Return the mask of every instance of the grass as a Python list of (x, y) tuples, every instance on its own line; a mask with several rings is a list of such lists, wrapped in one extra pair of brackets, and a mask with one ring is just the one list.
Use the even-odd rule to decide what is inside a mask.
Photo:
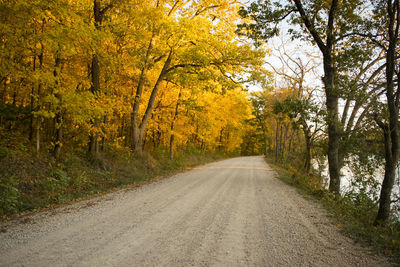
[(85, 153), (73, 152), (65, 153), (62, 159), (55, 161), (51, 156), (44, 154), (38, 156), (32, 153), (26, 152), (22, 153), (13, 151), (8, 151), (1, 156), (0, 163), (0, 216), (4, 219), (17, 213), (39, 209), (72, 201), (88, 196), (106, 192), (121, 187), (142, 182), (157, 177), (178, 172), (190, 167), (221, 159), (224, 156), (217, 154), (203, 154), (196, 151), (179, 151), (173, 160), (169, 159), (168, 149), (160, 149), (151, 154), (146, 153), (141, 157), (134, 156), (129, 149), (110, 147), (104, 152), (95, 157), (88, 157)]
[(287, 164), (282, 164), (276, 163), (270, 158), (265, 158), (269, 165), (276, 170), (280, 179), (286, 183), (297, 188), (300, 193), (320, 202), (331, 215), (332, 223), (342, 230), (345, 234), (351, 237), (355, 241), (367, 246), (371, 246), (375, 248), (377, 253), (387, 256), (397, 265), (400, 261), (400, 220), (393, 218), (384, 226), (372, 226), (377, 212), (377, 203), (368, 198), (367, 196), (360, 194), (347, 195), (337, 199), (327, 190), (322, 186), (322, 178), (314, 175), (307, 175), (298, 170), (302, 168), (295, 168)]

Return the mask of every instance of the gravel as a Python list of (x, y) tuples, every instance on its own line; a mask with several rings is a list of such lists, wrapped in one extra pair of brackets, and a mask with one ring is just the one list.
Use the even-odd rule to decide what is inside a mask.
[(0, 266), (390, 266), (386, 259), (373, 254), (371, 249), (362, 247), (340, 233), (338, 227), (332, 224), (323, 209), (316, 203), (300, 196), (295, 189), (281, 182), (261, 157), (241, 157), (208, 164), (183, 173), (138, 187), (125, 189), (43, 212), (34, 213), (0, 224)]

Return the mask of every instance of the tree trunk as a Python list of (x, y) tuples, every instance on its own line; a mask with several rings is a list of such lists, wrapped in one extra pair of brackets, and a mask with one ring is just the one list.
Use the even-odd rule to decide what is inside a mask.
[[(29, 136), (29, 140), (32, 141), (33, 141), (34, 131), (34, 117), (33, 113), (34, 107), (34, 98), (35, 84), (33, 84), (31, 89), (30, 104), (30, 117)], [(36, 70), (36, 55), (34, 55), (33, 58), (32, 67), (32, 71), (35, 72)]]
[(134, 133), (137, 135), (133, 136), (133, 141), (135, 145), (134, 146), (134, 151), (137, 155), (142, 156), (143, 152), (143, 144), (144, 128), (138, 127), (137, 131)]
[[(400, 84), (398, 83), (396, 92), (394, 85), (394, 77), (396, 61), (396, 51), (400, 22), (400, 11), (399, 0), (395, 0), (392, 4), (392, 0), (387, 0), (387, 7), (389, 23), (388, 28), (389, 45), (386, 54), (386, 93), (389, 115), (389, 123), (387, 124), (380, 122), (379, 125), (383, 130), (384, 134), (385, 150), (385, 173), (380, 195), (378, 214), (375, 220), (375, 225), (384, 224), (388, 219), (390, 215), (391, 195), (395, 179), (395, 172), (399, 158), (399, 144), (398, 113), (400, 93)], [(400, 82), (400, 77), (398, 77), (398, 82)]]
[[(100, 76), (101, 74), (99, 61), (98, 56), (95, 51), (92, 56), (91, 73), (91, 79), (92, 85), (90, 90), (93, 94), (97, 95), (100, 91)], [(93, 10), (94, 18), (94, 23), (96, 30), (100, 31), (102, 23), (105, 13), (108, 9), (112, 8), (113, 4), (111, 3), (102, 8), (101, 7), (101, 0), (94, 0)], [(97, 129), (99, 124), (98, 118), (93, 118), (93, 122), (94, 132), (90, 134), (89, 139), (88, 150), (89, 154), (94, 155), (98, 154), (99, 150), (99, 134)]]
[(171, 127), (170, 128), (171, 132), (170, 141), (170, 156), (169, 154), (171, 161), (174, 157), (174, 147), (175, 135), (173, 131), (174, 131), (175, 126), (175, 122), (177, 118), (179, 113), (179, 109), (180, 101), (182, 93), (182, 90), (180, 89), (178, 96), (176, 107), (175, 106), (175, 111), (173, 119), (171, 123)]
[(38, 118), (36, 128), (36, 153), (39, 154), (40, 152), (40, 121)]
[[(288, 147), (288, 153), (291, 153), (292, 152), (292, 148), (294, 133), (294, 131), (293, 128), (290, 134), (289, 142)], [(294, 144), (293, 146), (293, 152), (294, 150)]]
[[(100, 66), (99, 62), (98, 57), (95, 53), (92, 57), (91, 72), (91, 80), (92, 84), (91, 89), (90, 89), (92, 93), (96, 95), (100, 92)], [(88, 151), (91, 155), (96, 155), (99, 151), (98, 147), (99, 149), (98, 139), (99, 135), (97, 131), (98, 125), (98, 118), (93, 118), (92, 122), (95, 130), (90, 134), (89, 138)]]
[(329, 190), (337, 195), (341, 194), (340, 193), (340, 177), (339, 154), (339, 130), (338, 123), (339, 125), (338, 116), (338, 99), (337, 95), (335, 91), (334, 80), (334, 69), (331, 62), (331, 57), (324, 56), (324, 67), (325, 75), (324, 80), (326, 96), (327, 115), (328, 133), (328, 152), (329, 174), (330, 175)]
[(304, 136), (305, 138), (306, 148), (304, 169), (306, 173), (310, 173), (312, 166), (312, 138), (309, 127), (305, 121), (302, 122)]
[(274, 146), (275, 154), (275, 160), (277, 163), (278, 159), (278, 144), (279, 128), (279, 122), (280, 121), (276, 120), (275, 138), (275, 148)]
[(334, 29), (334, 25), (336, 13), (338, 6), (338, 0), (332, 0), (330, 6), (326, 28), (326, 41), (324, 42), (320, 34), (316, 31), (315, 26), (310, 18), (306, 13), (300, 0), (293, 0), (301, 17), (305, 27), (307, 28), (323, 55), (323, 59), (324, 75), (323, 80), (326, 97), (328, 136), (328, 157), (330, 181), (329, 186), (329, 190), (337, 196), (340, 195), (340, 168), (338, 158), (339, 140), (340, 136), (339, 129), (338, 106), (338, 93), (335, 85), (335, 72), (333, 56), (333, 50), (335, 42)]
[(106, 132), (106, 126), (105, 126), (107, 122), (107, 116), (106, 114), (103, 118), (103, 122), (104, 126), (102, 127), (103, 135), (101, 139), (101, 145), (100, 149), (102, 153), (103, 152), (105, 151), (105, 146), (106, 140), (105, 136)]
[(140, 135), (139, 118), (138, 119), (139, 114), (139, 110), (141, 99), (142, 94), (146, 76), (147, 69), (153, 44), (154, 32), (149, 42), (148, 48), (147, 48), (144, 62), (136, 89), (136, 92), (132, 107), (131, 122), (132, 122), (131, 131), (131, 149), (140, 155), (142, 152), (142, 148), (140, 144), (142, 139), (139, 135)]
[[(39, 117), (37, 118), (36, 119), (36, 153), (39, 154), (40, 152), (40, 132), (41, 118)], [(41, 107), (40, 102), (41, 97), (42, 85), (41, 81), (39, 81), (37, 92), (38, 99), (37, 100), (37, 110), (40, 110)], [(39, 61), (39, 66), (40, 70), (41, 70), (43, 66), (44, 48), (43, 44), (41, 42), (41, 52), (38, 57)], [(43, 29), (42, 27), (42, 31), (43, 33)]]
[(387, 127), (384, 131), (385, 155), (385, 172), (380, 194), (379, 205), (378, 213), (374, 224), (377, 225), (381, 224), (387, 221), (390, 215), (391, 194), (395, 179), (396, 161), (393, 160), (392, 153), (392, 143), (391, 136)]
[(311, 172), (312, 164), (312, 144), (311, 137), (308, 135), (307, 134), (306, 141), (306, 155), (305, 164), (305, 168), (304, 168), (306, 173), (310, 173)]
[(267, 146), (268, 140), (268, 135), (266, 130), (264, 130), (264, 155), (267, 156), (268, 150)]
[(289, 124), (285, 123), (284, 126), (284, 135), (282, 140), (283, 142), (283, 151), (282, 149), (283, 153), (283, 158), (286, 158), (287, 154), (287, 150), (288, 150), (287, 146), (288, 136), (289, 128)]
[[(62, 119), (61, 94), (58, 92), (56, 92), (55, 95), (59, 102), (57, 108), (56, 106), (55, 123), (55, 134), (53, 154), (54, 158), (58, 160), (60, 155), (62, 144), (62, 135), (63, 137), (62, 128)], [(55, 85), (56, 91), (59, 86), (58, 77), (61, 60), (59, 56), (57, 56), (55, 60), (55, 68), (53, 74), (53, 75), (55, 79)]]
[(60, 110), (56, 115), (55, 117), (56, 129), (55, 140), (55, 144), (54, 148), (53, 153), (54, 158), (59, 159), (61, 151), (63, 134), (62, 127), (62, 115)]
[(149, 99), (145, 113), (141, 121), (140, 126), (137, 125), (138, 115), (135, 111), (131, 114), (135, 117), (133, 118), (132, 137), (132, 147), (136, 154), (142, 155), (143, 151), (143, 135), (147, 126), (147, 124), (153, 110), (154, 105), (157, 94), (161, 84), (165, 77), (168, 71), (168, 69), (172, 60), (173, 54), (173, 50), (171, 49), (157, 80), (154, 86)]
[(218, 150), (220, 152), (222, 152), (223, 142), (223, 138), (224, 128), (221, 128), (219, 139)]

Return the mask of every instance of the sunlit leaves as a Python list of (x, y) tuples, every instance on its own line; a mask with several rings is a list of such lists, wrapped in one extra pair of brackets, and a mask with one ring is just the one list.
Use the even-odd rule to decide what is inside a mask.
[[(17, 114), (9, 117), (21, 123), (21, 129), (28, 128), (25, 120), (30, 118), (29, 131), (32, 139), (34, 127), (39, 130), (34, 133), (39, 134), (42, 142), (55, 145), (54, 136), (56, 130), (63, 129), (65, 141), (56, 141), (65, 148), (71, 141), (83, 148), (87, 145), (89, 136), (95, 134), (110, 144), (129, 145), (132, 123), (132, 106), (139, 80), (143, 78), (143, 86), (138, 113), (139, 119), (143, 117), (153, 89), (169, 54), (172, 58), (167, 73), (163, 78), (145, 134), (144, 142), (148, 144), (157, 142), (157, 146), (168, 146), (170, 136), (175, 134), (177, 147), (183, 147), (190, 144), (212, 150), (224, 147), (228, 152), (237, 149), (242, 140), (243, 124), (249, 115), (247, 96), (242, 90), (245, 83), (264, 82), (266, 73), (262, 66), (265, 53), (240, 40), (235, 33), (236, 24), (240, 19), (237, 13), (240, 4), (233, 0), (210, 0), (188, 1), (177, 0), (149, 1), (129, 0), (123, 1), (105, 0), (99, 1), (101, 9), (107, 8), (100, 26), (94, 23), (93, 0), (61, 0), (50, 2), (41, 0), (21, 1), (2, 1), (1, 6), (1, 24), (0, 69), (2, 107), (12, 106)], [(100, 90), (92, 93), (91, 64), (94, 53), (100, 62)]]

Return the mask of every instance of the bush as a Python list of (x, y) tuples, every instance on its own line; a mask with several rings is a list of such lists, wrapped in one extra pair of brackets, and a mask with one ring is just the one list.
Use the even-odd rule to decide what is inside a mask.
[(65, 171), (59, 168), (54, 168), (49, 177), (46, 178), (41, 181), (41, 186), (44, 192), (48, 197), (49, 200), (53, 201), (57, 201), (59, 200), (59, 196), (64, 190), (68, 185), (70, 179)]
[(18, 183), (14, 177), (11, 177), (6, 180), (0, 180), (0, 215), (5, 215), (18, 211), (19, 197)]

